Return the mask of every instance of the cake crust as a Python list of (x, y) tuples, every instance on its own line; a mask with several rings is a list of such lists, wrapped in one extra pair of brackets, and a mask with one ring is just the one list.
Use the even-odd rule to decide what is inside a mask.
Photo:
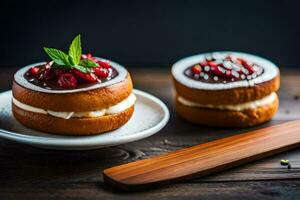
[(100, 117), (90, 118), (74, 118), (68, 119), (58, 118), (50, 115), (30, 112), (22, 109), (12, 104), (12, 110), (15, 117), (20, 123), (30, 128), (50, 133), (65, 135), (94, 135), (99, 134), (120, 128), (122, 126), (130, 119), (134, 111), (134, 105), (124, 111), (116, 114), (109, 115), (105, 115)]
[(272, 103), (259, 107), (253, 109), (249, 109), (241, 111), (220, 110), (218, 109), (204, 108), (192, 107), (184, 105), (176, 99), (176, 108), (177, 112), (181, 117), (187, 121), (198, 124), (202, 125), (218, 127), (247, 127), (257, 125), (269, 121), (273, 117), (277, 110), (279, 105), (279, 101), (277, 95), (276, 98)]
[(184, 85), (179, 82), (174, 78), (173, 79), (176, 90), (178, 95), (184, 98), (193, 102), (196, 102), (200, 104), (226, 105), (231, 104), (238, 104), (256, 100), (261, 99), (266, 96), (279, 89), (280, 81), (280, 76), (278, 75), (269, 81), (258, 84), (251, 87), (243, 87), (230, 89), (218, 90), (206, 90), (196, 89), (190, 88)]

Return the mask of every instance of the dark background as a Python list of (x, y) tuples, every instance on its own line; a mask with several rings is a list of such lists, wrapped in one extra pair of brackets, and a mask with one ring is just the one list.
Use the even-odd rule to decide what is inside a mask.
[(300, 49), (299, 37), (300, 33), (300, 18), (299, 5), (298, 1), (280, 0), (224, 1), (210, 0), (198, 1), (194, 0), (168, 1), (141, 1), (136, 0), (122, 1), (67, 1), (63, 0), (51, 1), (21, 1), (11, 0), (1, 4), (0, 21), (1, 25), (0, 50), (0, 66), (22, 66), (47, 59), (42, 49), (43, 46), (52, 47), (67, 50), (69, 44), (75, 35), (81, 33), (85, 52), (91, 52), (96, 55), (111, 59), (130, 67), (168, 67), (177, 60), (188, 55), (215, 50), (231, 50), (242, 51), (257, 54), (272, 60), (281, 67), (300, 67), (299, 55)]

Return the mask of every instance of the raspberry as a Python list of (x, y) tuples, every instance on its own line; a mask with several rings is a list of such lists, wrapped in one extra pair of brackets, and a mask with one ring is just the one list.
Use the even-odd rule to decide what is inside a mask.
[(95, 68), (94, 69), (94, 73), (100, 78), (107, 78), (109, 74), (109, 70), (106, 68), (101, 67), (97, 67)]
[(97, 82), (98, 80), (97, 76), (95, 74), (91, 73), (84, 73), (76, 69), (74, 69), (73, 72), (76, 76), (86, 82), (90, 83)]
[(97, 63), (101, 66), (105, 68), (110, 68), (111, 66), (109, 62), (104, 60), (98, 60)]
[(66, 88), (76, 88), (78, 84), (77, 80), (73, 74), (71, 73), (63, 73), (65, 74), (61, 74), (58, 79), (58, 84), (61, 86), (59, 87)]

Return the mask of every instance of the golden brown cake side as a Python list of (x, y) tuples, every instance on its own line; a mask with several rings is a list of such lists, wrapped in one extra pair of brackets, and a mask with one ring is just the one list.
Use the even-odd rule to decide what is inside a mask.
[(86, 118), (75, 118), (67, 119), (59, 118), (49, 115), (37, 113), (26, 111), (14, 105), (12, 107), (14, 116), (19, 122), (28, 127), (31, 128), (46, 132), (65, 135), (93, 135), (98, 134), (109, 131), (119, 128), (127, 122), (131, 117), (134, 111), (134, 105), (124, 111), (116, 114), (106, 115), (100, 117)]
[(280, 77), (278, 74), (275, 78), (269, 81), (258, 84), (251, 87), (243, 87), (230, 89), (218, 90), (206, 90), (196, 89), (190, 88), (180, 83), (175, 79), (173, 79), (177, 93), (180, 96), (191, 101), (203, 104), (223, 105), (230, 104), (237, 104), (256, 100), (261, 99), (266, 96), (279, 89), (280, 81)]
[(203, 125), (218, 127), (246, 127), (260, 124), (265, 122), (269, 120), (273, 117), (277, 110), (279, 105), (279, 101), (277, 95), (275, 99), (272, 103), (262, 106), (256, 108), (239, 111), (224, 110), (207, 108), (193, 107), (184, 105), (176, 99), (176, 110), (179, 115), (184, 119), (191, 122)]

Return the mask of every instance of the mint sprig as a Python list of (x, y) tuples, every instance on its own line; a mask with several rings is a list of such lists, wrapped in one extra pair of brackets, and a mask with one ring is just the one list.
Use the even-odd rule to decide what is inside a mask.
[(69, 55), (72, 59), (74, 61), (75, 65), (78, 65), (79, 64), (82, 52), (81, 43), (81, 36), (79, 35), (75, 37), (71, 44), (69, 48)]
[(91, 60), (85, 59), (81, 60), (82, 51), (81, 44), (81, 37), (82, 36), (78, 35), (73, 40), (69, 48), (69, 50), (68, 54), (67, 54), (60, 50), (54, 48), (50, 48), (44, 47), (44, 50), (48, 55), (56, 64), (57, 67), (65, 69), (70, 69), (74, 68), (84, 73), (89, 73), (91, 72), (91, 68), (96, 67), (99, 65), (95, 62)]

